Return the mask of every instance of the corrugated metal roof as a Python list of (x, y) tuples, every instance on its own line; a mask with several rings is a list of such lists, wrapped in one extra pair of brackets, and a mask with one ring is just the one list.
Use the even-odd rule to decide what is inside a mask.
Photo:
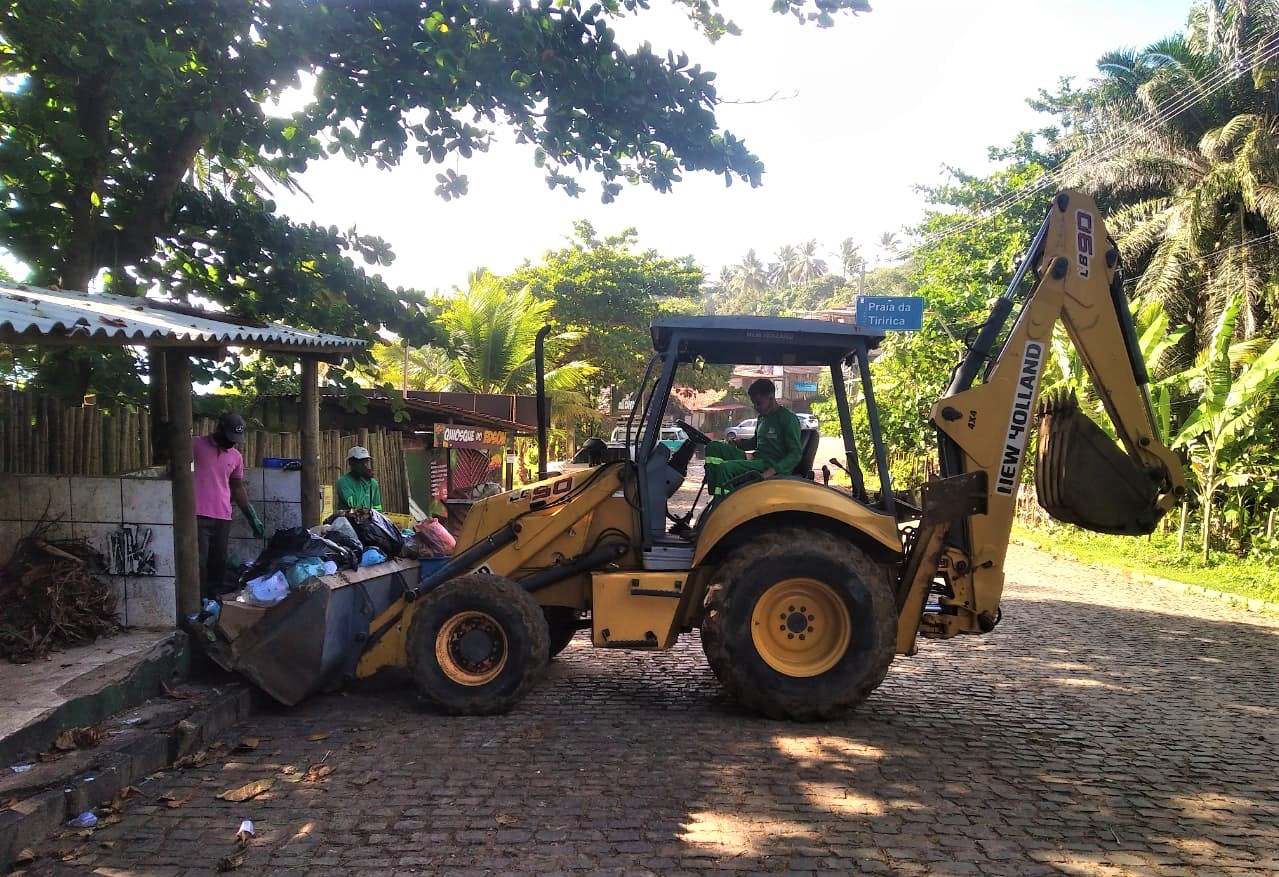
[(58, 291), (0, 281), (0, 342), (14, 344), (107, 344), (205, 348), (231, 346), (282, 352), (348, 353), (367, 345), (363, 340), (293, 328), (279, 324), (253, 324), (228, 315), (154, 299)]
[[(517, 422), (476, 411), (468, 410), (444, 403), (410, 397), (403, 400), (404, 408), (409, 411), (426, 416), (436, 422), (447, 420), (460, 425), (473, 426), (523, 434), (530, 434), (536, 431), (536, 426)], [(380, 406), (393, 407), (388, 397), (368, 394), (370, 403)]]

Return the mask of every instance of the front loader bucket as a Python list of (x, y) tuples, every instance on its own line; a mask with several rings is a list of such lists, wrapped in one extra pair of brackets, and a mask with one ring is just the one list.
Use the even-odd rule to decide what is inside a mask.
[(1163, 513), (1156, 507), (1157, 490), (1153, 481), (1137, 462), (1127, 455), (1117, 443), (1080, 410), (1075, 393), (1063, 393), (1047, 395), (1038, 412), (1038, 451), (1035, 477), (1039, 504), (1055, 519), (1097, 532), (1125, 535), (1145, 535), (1153, 531)]
[(278, 702), (291, 706), (309, 695), (332, 687), (352, 672), (367, 639), (370, 623), (417, 581), (419, 561), (415, 559), (396, 559), (362, 568), (309, 579), (280, 602), (268, 607), (248, 607), (230, 602), (223, 606), (216, 633), (204, 627), (202, 643), (207, 654), (223, 668), (241, 673)]

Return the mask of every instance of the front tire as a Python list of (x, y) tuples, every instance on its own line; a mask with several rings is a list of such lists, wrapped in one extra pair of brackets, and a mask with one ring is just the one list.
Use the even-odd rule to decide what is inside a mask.
[(821, 530), (790, 528), (761, 537), (731, 554), (717, 573), (716, 582), (708, 589), (701, 637), (708, 663), (720, 682), (744, 706), (767, 716), (802, 721), (826, 720), (842, 715), (861, 703), (883, 680), (894, 656), (897, 621), (892, 591), (885, 571), (856, 547)]
[(549, 639), (546, 619), (533, 597), (516, 583), (498, 576), (475, 574), (449, 580), (422, 597), (415, 609), (407, 640), (408, 663), (415, 683), (428, 705), (448, 714), (481, 715), (507, 712), (522, 699), (545, 670), (549, 657)]

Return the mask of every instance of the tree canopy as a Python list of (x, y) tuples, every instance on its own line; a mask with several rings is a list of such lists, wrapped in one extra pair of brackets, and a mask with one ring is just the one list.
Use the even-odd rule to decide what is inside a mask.
[(506, 281), (512, 290), (527, 286), (536, 297), (551, 302), (547, 315), (554, 325), (579, 337), (571, 356), (590, 363), (600, 369), (595, 380), (599, 387), (616, 385), (630, 391), (638, 383), (653, 348), (647, 331), (653, 319), (683, 302), (701, 303), (702, 273), (690, 257), (668, 258), (652, 250), (640, 250), (634, 228), (601, 239), (590, 222), (578, 221), (574, 228), (574, 237), (567, 247), (545, 253), (541, 263), (523, 265)]
[[(576, 172), (595, 171), (609, 200), (629, 181), (667, 190), (685, 171), (707, 170), (758, 185), (763, 167), (739, 139), (716, 125), (714, 76), (683, 57), (620, 47), (610, 24), (619, 16), (642, 14), (649, 4), (633, 0), (605, 3), (435, 0), (367, 5), (301, 0), (128, 0), (10, 0), (0, 6), (0, 72), (19, 83), (0, 98), (3, 245), (32, 268), (33, 281), (83, 289), (105, 268), (109, 287), (122, 292), (156, 284), (177, 295), (202, 294), (240, 313), (284, 318), (337, 331), (356, 331), (369, 322), (426, 332), (418, 295), (392, 292), (354, 263), (383, 264), (393, 256), (384, 243), (349, 230), (295, 225), (275, 215), (266, 184), (287, 185), (310, 164), (332, 153), (390, 168), (411, 150), (424, 160), (437, 162), (485, 149), (496, 123), (507, 123), (532, 146), (551, 186), (580, 192)], [(862, 0), (783, 1), (773, 8), (829, 25), (833, 12), (866, 10)], [(304, 82), (314, 77), (314, 99), (288, 119), (269, 116), (263, 105)], [(734, 30), (711, 0), (677, 0), (714, 37)], [(466, 178), (449, 169), (440, 175), (439, 195), (450, 198), (466, 192)]]
[[(0, 5), (0, 246), (28, 266), (32, 283), (84, 290), (97, 280), (109, 291), (128, 294), (159, 290), (184, 300), (196, 295), (236, 313), (369, 338), (383, 326), (421, 345), (438, 335), (428, 298), (417, 290), (391, 290), (371, 269), (393, 260), (386, 242), (336, 225), (300, 224), (276, 214), (271, 192), (289, 186), (313, 163), (333, 155), (387, 169), (408, 158), (437, 163), (485, 150), (498, 127), (512, 128), (552, 187), (577, 195), (584, 173), (598, 180), (604, 200), (615, 198), (626, 182), (667, 190), (689, 171), (705, 170), (757, 186), (764, 167), (739, 138), (717, 126), (715, 76), (681, 55), (660, 54), (647, 44), (632, 50), (619, 45), (613, 27), (619, 18), (646, 14), (649, 2), (621, 0), (585, 5), (574, 0), (434, 0), (373, 4), (332, 3), (325, 0), (4, 0)], [(865, 0), (779, 0), (773, 10), (826, 27), (837, 13), (867, 11)], [(713, 39), (737, 30), (712, 0), (673, 0)], [(271, 115), (267, 106), (295, 89), (314, 93), (292, 116)], [(447, 199), (466, 193), (467, 177), (450, 168), (439, 173), (437, 194)]]

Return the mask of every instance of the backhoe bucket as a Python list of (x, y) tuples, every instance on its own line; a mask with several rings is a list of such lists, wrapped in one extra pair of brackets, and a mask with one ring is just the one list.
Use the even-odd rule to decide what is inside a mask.
[(1075, 394), (1058, 393), (1047, 396), (1038, 411), (1038, 451), (1035, 477), (1039, 504), (1055, 519), (1097, 532), (1125, 535), (1145, 535), (1153, 531), (1163, 513), (1156, 506), (1157, 488), (1138, 462), (1129, 457), (1117, 443), (1080, 410)]

